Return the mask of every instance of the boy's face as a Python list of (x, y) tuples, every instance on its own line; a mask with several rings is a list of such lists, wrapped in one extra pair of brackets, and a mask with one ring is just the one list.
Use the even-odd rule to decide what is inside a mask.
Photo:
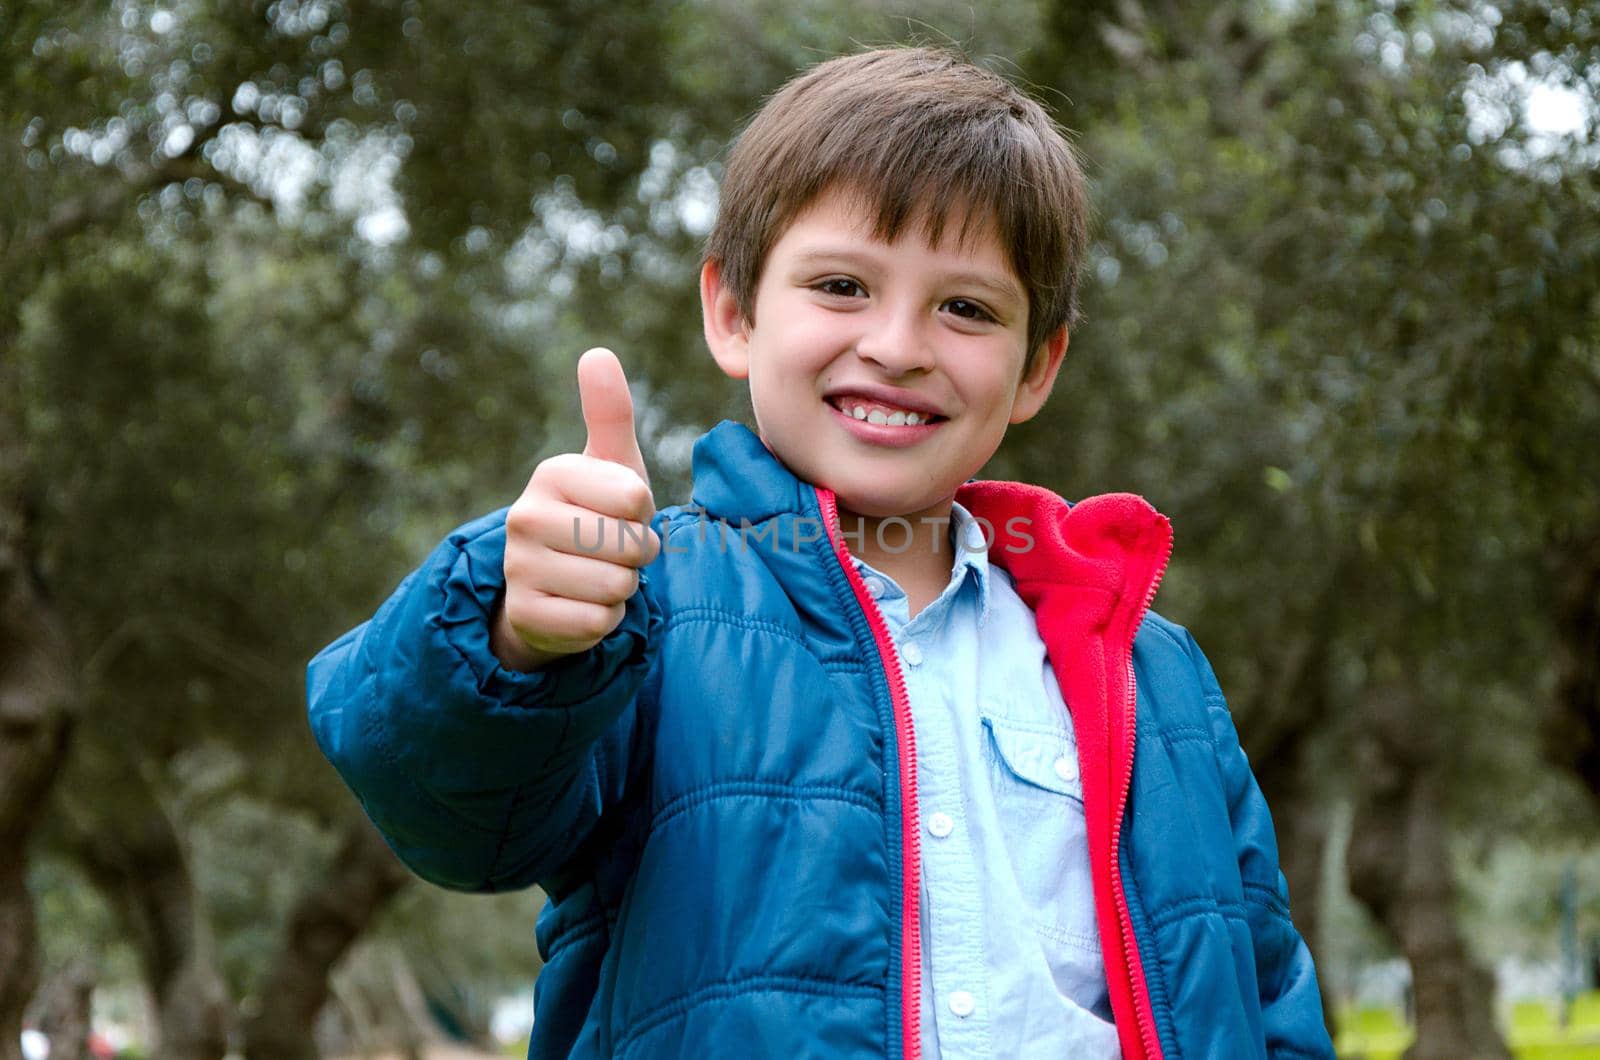
[[(835, 491), (842, 509), (871, 518), (945, 512), (958, 487), (980, 469), (996, 451), (1009, 425), (1032, 418), (1048, 397), (1067, 345), (1065, 328), (1050, 337), (1026, 376), (1027, 295), (992, 229), (960, 247), (961, 214), (949, 216), (939, 245), (929, 246), (914, 223), (893, 243), (882, 243), (871, 234), (871, 218), (848, 197), (833, 191), (818, 198), (777, 240), (765, 261), (754, 304), (754, 323), (744, 320), (712, 261), (702, 271), (702, 297), (708, 343), (720, 367), (733, 378), (748, 378), (759, 433), (770, 450), (800, 478)], [(924, 422), (900, 425), (908, 411)]]

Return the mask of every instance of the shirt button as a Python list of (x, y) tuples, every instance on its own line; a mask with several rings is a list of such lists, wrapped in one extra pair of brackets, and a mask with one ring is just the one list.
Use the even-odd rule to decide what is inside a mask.
[(919, 645), (913, 642), (905, 645), (902, 649), (902, 656), (907, 663), (912, 666), (918, 666), (921, 662), (923, 658), (923, 653)]
[(1075, 780), (1078, 772), (1076, 763), (1071, 757), (1064, 755), (1055, 760), (1053, 768), (1059, 778), (1065, 781)]
[(952, 1013), (958, 1017), (965, 1018), (971, 1015), (975, 1010), (975, 999), (971, 993), (963, 990), (958, 990), (951, 994), (948, 1001), (948, 1005)]
[(931, 815), (927, 823), (927, 829), (935, 838), (944, 838), (951, 834), (954, 826), (953, 818), (942, 812), (938, 812)]
[(881, 580), (875, 577), (869, 576), (864, 579), (866, 589), (869, 594), (874, 600), (881, 599), (885, 591), (885, 585)]

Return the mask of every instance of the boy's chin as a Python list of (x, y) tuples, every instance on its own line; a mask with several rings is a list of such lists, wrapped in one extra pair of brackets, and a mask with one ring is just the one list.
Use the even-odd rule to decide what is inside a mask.
[[(913, 518), (929, 510), (941, 506), (939, 497), (876, 494), (869, 491), (854, 490), (847, 488), (834, 490), (839, 509), (850, 514), (870, 519)], [(954, 496), (953, 488), (944, 498), (946, 504)]]
[(965, 479), (951, 484), (945, 492), (930, 494), (925, 487), (914, 493), (902, 490), (885, 489), (867, 481), (849, 482), (816, 473), (815, 461), (807, 458), (793, 459), (785, 446), (774, 441), (758, 423), (756, 433), (765, 448), (799, 478), (833, 492), (839, 510), (868, 519), (907, 518), (946, 505), (954, 498), (956, 491)]

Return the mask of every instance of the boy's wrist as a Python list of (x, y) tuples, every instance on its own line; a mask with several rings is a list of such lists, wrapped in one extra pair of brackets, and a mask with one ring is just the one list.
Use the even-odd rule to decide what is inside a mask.
[(539, 670), (563, 656), (559, 653), (544, 652), (528, 645), (512, 628), (505, 613), (503, 596), (497, 603), (490, 631), (490, 648), (503, 668), (520, 672), (531, 672)]

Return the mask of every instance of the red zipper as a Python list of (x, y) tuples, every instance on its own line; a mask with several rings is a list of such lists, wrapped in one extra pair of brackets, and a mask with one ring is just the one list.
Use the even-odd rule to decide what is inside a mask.
[(902, 979), (902, 1055), (908, 1060), (920, 1060), (921, 947), (920, 922), (920, 831), (918, 825), (915, 741), (908, 697), (896, 650), (881, 613), (850, 558), (838, 520), (836, 497), (831, 491), (818, 487), (815, 491), (834, 552), (870, 626), (890, 688), (899, 750), (899, 775), (901, 794), (902, 860), (902, 938), (901, 957)]
[(1118, 778), (1118, 796), (1112, 820), (1111, 855), (1112, 881), (1122, 935), (1122, 947), (1131, 982), (1137, 966), (1139, 981), (1133, 991), (1133, 1011), (1146, 1058), (1159, 1058), (1162, 1054), (1146, 983), (1122, 878), (1119, 853), (1123, 821), (1132, 781), (1132, 750), (1136, 736), (1136, 710), (1137, 694), (1132, 657), (1133, 645), (1144, 616), (1152, 605), (1172, 552), (1172, 541), (1169, 537), (1141, 606), (1135, 613), (1124, 648), (1126, 687), (1124, 718), (1126, 745), (1129, 749), (1127, 776)]

